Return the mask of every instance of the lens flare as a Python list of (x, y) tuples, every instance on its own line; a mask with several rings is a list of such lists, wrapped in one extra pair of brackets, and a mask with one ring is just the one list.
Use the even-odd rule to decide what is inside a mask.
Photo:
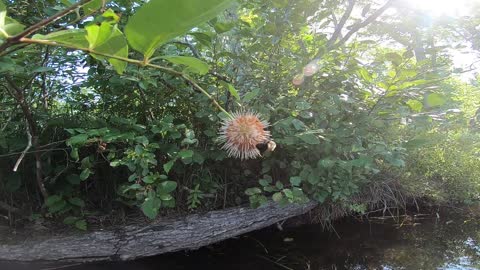
[(304, 79), (305, 79), (303, 74), (299, 74), (297, 75), (293, 78), (292, 83), (297, 86), (301, 85), (304, 81)]
[(318, 72), (319, 68), (319, 66), (316, 62), (312, 61), (304, 67), (303, 72), (304, 76), (305, 76), (309, 77)]
[(260, 151), (256, 148), (257, 144), (269, 142), (270, 138), (270, 132), (265, 130), (269, 125), (267, 121), (261, 119), (261, 117), (256, 113), (248, 111), (240, 111), (232, 114), (232, 118), (225, 120), (222, 124), (220, 131), (219, 141), (223, 144), (222, 149), (227, 150), (228, 156), (242, 159), (243, 160), (256, 158), (261, 156)]

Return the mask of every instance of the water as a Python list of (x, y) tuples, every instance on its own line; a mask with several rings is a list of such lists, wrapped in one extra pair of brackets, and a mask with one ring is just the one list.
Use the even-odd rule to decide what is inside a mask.
[(135, 262), (81, 265), (61, 269), (78, 270), (151, 270), (164, 269), (168, 270), (193, 269), (261, 270), (296, 269), (351, 269), (355, 270), (372, 269), (440, 269), (444, 270), (471, 269), (480, 269), (480, 222), (475, 219), (457, 218), (437, 219), (430, 216), (423, 219), (377, 220), (363, 221), (345, 220), (335, 224), (335, 231), (326, 232), (319, 226), (303, 226), (282, 231), (275, 228), (271, 228), (236, 238), (195, 251), (176, 253), (144, 259)]

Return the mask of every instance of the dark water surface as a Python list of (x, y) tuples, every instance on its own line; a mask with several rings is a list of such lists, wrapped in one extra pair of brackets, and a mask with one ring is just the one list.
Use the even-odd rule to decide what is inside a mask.
[[(447, 219), (426, 218), (406, 221), (401, 219), (396, 222), (392, 220), (363, 222), (348, 220), (335, 224), (336, 232), (324, 232), (320, 226), (304, 226), (282, 231), (272, 228), (213, 245), (196, 251), (176, 253), (144, 259), (135, 262), (79, 265), (59, 269), (78, 270), (137, 270), (224, 269), (228, 270), (313, 269), (434, 269), (480, 269), (480, 223), (478, 219), (453, 218)], [(20, 269), (55, 269), (50, 267), (36, 267), (31, 265)], [(1, 270), (19, 269), (11, 266), (0, 266)]]

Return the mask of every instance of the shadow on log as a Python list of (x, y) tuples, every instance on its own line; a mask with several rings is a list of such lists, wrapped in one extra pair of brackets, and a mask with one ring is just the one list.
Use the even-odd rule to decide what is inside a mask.
[(80, 262), (130, 260), (171, 252), (188, 249), (196, 249), (220, 241), (269, 226), (286, 219), (303, 214), (313, 209), (317, 204), (313, 202), (301, 205), (293, 204), (282, 207), (273, 202), (269, 202), (265, 206), (255, 209), (247, 207), (239, 207), (209, 212), (205, 214), (189, 215), (185, 217), (160, 221), (144, 226), (126, 226), (121, 228), (80, 234), (45, 236), (33, 236), (26, 239), (18, 239), (14, 243), (0, 244), (0, 261), (16, 261), (20, 262), (37, 261), (66, 262)]

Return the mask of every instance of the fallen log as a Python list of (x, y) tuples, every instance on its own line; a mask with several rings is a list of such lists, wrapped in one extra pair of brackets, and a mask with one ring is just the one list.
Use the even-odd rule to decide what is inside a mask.
[(269, 226), (286, 219), (306, 213), (315, 207), (317, 203), (311, 202), (303, 205), (291, 204), (282, 207), (273, 202), (269, 202), (265, 206), (255, 209), (247, 207), (239, 207), (213, 211), (203, 214), (194, 214), (180, 218), (163, 220), (144, 226), (132, 225), (114, 229), (66, 235), (40, 236), (33, 236), (23, 239), (18, 239), (14, 242), (0, 244), (0, 261), (11, 261), (24, 262), (39, 261), (62, 262), (82, 262), (130, 260), (182, 250), (196, 249), (220, 241)]

